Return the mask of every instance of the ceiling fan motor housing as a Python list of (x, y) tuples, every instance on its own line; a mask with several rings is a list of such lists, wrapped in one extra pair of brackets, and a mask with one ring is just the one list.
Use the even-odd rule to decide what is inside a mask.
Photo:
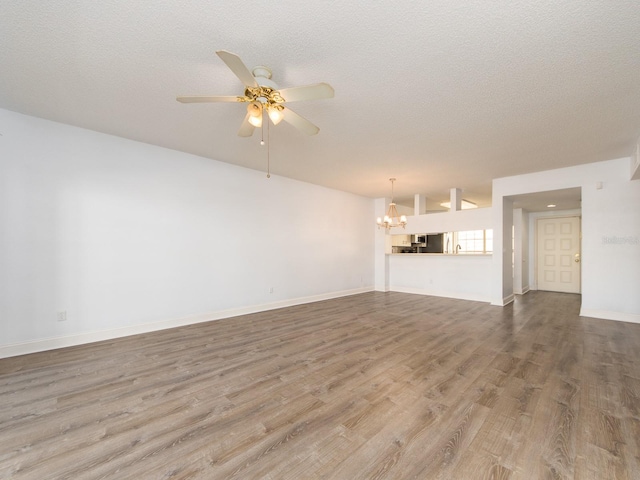
[(267, 67), (263, 66), (256, 66), (252, 71), (252, 73), (255, 78), (258, 85), (273, 88), (271, 89), (277, 90), (278, 88), (277, 84), (271, 80), (272, 74), (271, 70)]

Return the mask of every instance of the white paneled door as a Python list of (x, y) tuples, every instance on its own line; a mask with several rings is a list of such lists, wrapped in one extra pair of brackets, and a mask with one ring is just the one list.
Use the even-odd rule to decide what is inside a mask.
[(570, 293), (580, 293), (581, 262), (580, 245), (580, 217), (560, 217), (556, 218), (540, 218), (537, 222), (537, 288), (541, 290)]

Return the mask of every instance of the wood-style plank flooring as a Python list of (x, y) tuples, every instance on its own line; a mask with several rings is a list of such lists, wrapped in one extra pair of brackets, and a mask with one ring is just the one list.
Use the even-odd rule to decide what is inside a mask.
[(88, 345), (0, 360), (0, 478), (31, 479), (512, 479), (640, 479), (640, 325), (578, 317), (580, 296), (532, 291), (504, 309), (474, 302), (406, 294), (374, 292)]

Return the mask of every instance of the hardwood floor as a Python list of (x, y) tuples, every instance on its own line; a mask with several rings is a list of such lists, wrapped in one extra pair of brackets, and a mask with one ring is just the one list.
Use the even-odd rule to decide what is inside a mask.
[(0, 360), (0, 478), (39, 479), (447, 479), (640, 479), (640, 325), (578, 317), (580, 296), (532, 291), (504, 309), (482, 303), (397, 293), (370, 293), (93, 344)]

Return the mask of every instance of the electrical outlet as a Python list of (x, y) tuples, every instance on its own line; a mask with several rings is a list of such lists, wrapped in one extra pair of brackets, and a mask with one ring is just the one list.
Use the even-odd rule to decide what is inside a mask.
[(57, 320), (58, 322), (62, 322), (67, 320), (67, 312), (65, 311), (61, 311), (57, 312)]

